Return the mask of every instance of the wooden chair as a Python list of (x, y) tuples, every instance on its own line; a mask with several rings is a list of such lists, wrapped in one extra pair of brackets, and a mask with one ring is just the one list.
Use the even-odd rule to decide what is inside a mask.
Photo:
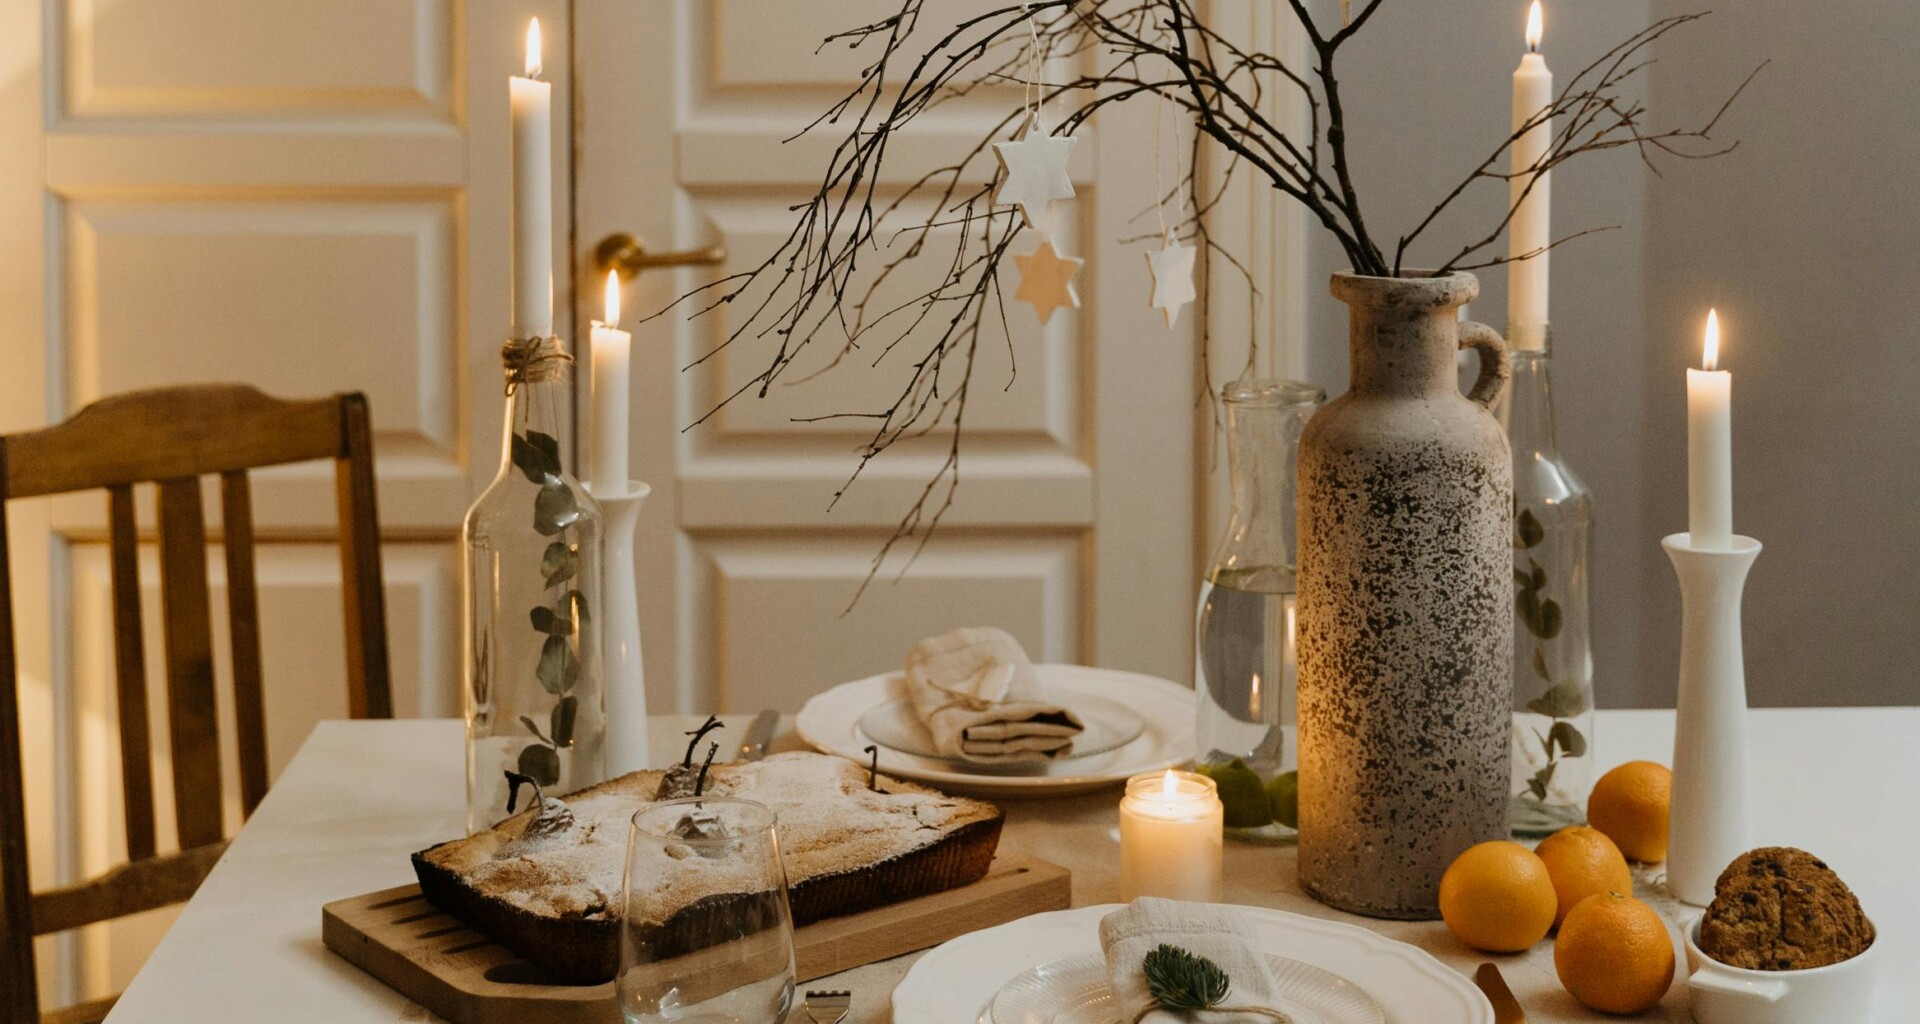
[[(47, 1014), (38, 1012), (33, 938), (188, 899), (225, 849), (201, 475), (220, 475), (240, 785), (245, 813), (251, 813), (268, 788), (249, 468), (323, 459), (334, 459), (344, 592), (349, 702), (353, 717), (392, 717), (369, 407), (360, 393), (296, 402), (276, 400), (248, 386), (227, 384), (190, 386), (131, 393), (95, 402), (59, 426), (0, 438), (0, 875), (0, 1020), (13, 1024), (96, 1019), (111, 1007), (111, 998)], [(107, 490), (118, 719), (129, 862), (95, 879), (40, 893), (29, 891), (18, 687), (5, 499), (98, 489)], [(164, 658), (179, 853), (157, 856), (133, 486), (151, 482), (156, 486)]]

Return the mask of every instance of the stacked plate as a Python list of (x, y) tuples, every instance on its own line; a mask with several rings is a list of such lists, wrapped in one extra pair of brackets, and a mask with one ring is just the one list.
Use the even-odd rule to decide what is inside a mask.
[[(1107, 905), (1035, 915), (955, 939), (923, 955), (892, 994), (894, 1024), (1115, 1024), (1121, 1019), (1108, 986), (1098, 938), (1098, 921), (1121, 906)], [(1258, 948), (1272, 963), (1282, 1003), (1278, 1008), (1299, 1024), (1493, 1024), (1495, 1014), (1483, 995), (1466, 979), (1421, 950), (1355, 926), (1263, 908), (1240, 907)]]
[(864, 762), (869, 744), (879, 749), (879, 767), (886, 774), (927, 783), (946, 790), (984, 795), (1019, 796), (1065, 795), (1108, 786), (1137, 774), (1182, 764), (1193, 756), (1193, 690), (1170, 681), (1127, 672), (1064, 664), (1035, 665), (1046, 700), (1072, 709), (1086, 726), (1069, 756), (1037, 765), (989, 765), (941, 755), (905, 697), (903, 676), (896, 672), (838, 685), (806, 702), (795, 723), (799, 735), (816, 749)]

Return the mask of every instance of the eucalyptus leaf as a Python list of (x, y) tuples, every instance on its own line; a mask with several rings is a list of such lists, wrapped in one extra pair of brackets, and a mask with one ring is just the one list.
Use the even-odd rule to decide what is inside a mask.
[(1546, 573), (1536, 560), (1528, 558), (1530, 576), (1528, 585), (1532, 589), (1539, 590), (1544, 588), (1546, 584)]
[(1529, 778), (1527, 785), (1530, 792), (1538, 799), (1543, 800), (1547, 799), (1548, 789), (1558, 762), (1549, 762), (1546, 766)]
[(510, 438), (509, 445), (511, 460), (514, 466), (519, 469), (529, 481), (537, 484), (544, 483), (549, 475), (546, 471), (543, 458), (539, 450), (519, 434), (512, 434)]
[(1569, 718), (1583, 713), (1587, 708), (1586, 698), (1579, 685), (1572, 681), (1564, 681), (1548, 688), (1544, 693), (1527, 704), (1527, 710), (1552, 718)]
[(559, 782), (560, 765), (557, 753), (552, 747), (538, 744), (532, 744), (522, 749), (518, 758), (518, 769), (521, 774), (528, 776), (543, 786), (555, 786)]
[(583, 624), (590, 622), (591, 618), (586, 597), (582, 591), (575, 589), (569, 591), (568, 598), (572, 605), (575, 617)]
[(535, 736), (543, 742), (551, 742), (541, 732), (538, 726), (529, 716), (521, 715), (518, 720)]
[(578, 570), (579, 561), (577, 553), (564, 541), (554, 541), (548, 545), (543, 553), (541, 567), (545, 582), (545, 586), (551, 588), (574, 578)]
[(569, 695), (561, 697), (552, 710), (550, 717), (550, 724), (553, 744), (557, 747), (571, 747), (578, 703), (576, 697)]
[(1539, 593), (1533, 588), (1518, 590), (1515, 597), (1515, 606), (1518, 616), (1529, 632), (1537, 637), (1542, 635), (1541, 604)]
[(1539, 628), (1535, 633), (1543, 639), (1550, 640), (1556, 638), (1560, 633), (1564, 623), (1564, 616), (1560, 605), (1549, 597), (1539, 603)]
[(537, 606), (530, 610), (530, 620), (535, 630), (555, 636), (571, 635), (574, 631), (574, 623), (570, 618), (552, 608), (544, 606)]
[(1516, 568), (1513, 571), (1516, 586), (1523, 589), (1533, 589), (1533, 584), (1530, 575)]
[(564, 694), (571, 689), (577, 679), (580, 665), (566, 638), (562, 636), (549, 636), (545, 642), (537, 669), (537, 677), (547, 691), (556, 695)]
[(1516, 521), (1516, 536), (1518, 544), (1521, 548), (1530, 549), (1541, 543), (1544, 538), (1544, 528), (1538, 519), (1530, 509), (1520, 511)]
[(534, 528), (543, 535), (551, 536), (558, 533), (577, 522), (580, 516), (576, 499), (572, 490), (557, 477), (548, 477), (535, 499)]
[(1549, 743), (1558, 745), (1564, 755), (1570, 757), (1582, 757), (1587, 751), (1587, 740), (1571, 722), (1563, 720), (1555, 722), (1549, 733)]
[(1545, 651), (1543, 647), (1536, 647), (1531, 662), (1533, 671), (1543, 680), (1552, 681), (1545, 659)]
[(529, 430), (526, 435), (530, 444), (541, 453), (543, 466), (549, 475), (560, 476), (562, 469), (558, 440), (551, 435), (538, 431)]

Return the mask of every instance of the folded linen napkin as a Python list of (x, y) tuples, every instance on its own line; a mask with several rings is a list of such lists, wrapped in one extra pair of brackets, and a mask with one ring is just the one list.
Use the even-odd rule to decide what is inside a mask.
[(938, 752), (989, 764), (1040, 763), (1066, 756), (1084, 724), (1068, 709), (1044, 700), (1036, 672), (1020, 644), (1004, 630), (988, 627), (959, 628), (918, 642), (908, 653), (905, 664), (906, 692), (920, 720), (927, 726)]
[[(1267, 959), (1257, 951), (1247, 926), (1233, 910), (1222, 906), (1143, 897), (1102, 919), (1099, 931), (1112, 989), (1121, 1008), (1121, 1024), (1289, 1024), (1294, 1019), (1284, 1011)], [(1164, 1007), (1151, 990), (1145, 965), (1148, 955), (1165, 944), (1214, 962), (1231, 983), (1223, 999), (1210, 1008), (1199, 1010), (1172, 1010)]]

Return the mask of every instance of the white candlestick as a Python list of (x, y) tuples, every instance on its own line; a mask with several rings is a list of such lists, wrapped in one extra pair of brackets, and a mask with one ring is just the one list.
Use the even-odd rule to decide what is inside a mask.
[(1716, 369), (1719, 344), (1718, 312), (1710, 310), (1707, 324), (1703, 368), (1687, 370), (1688, 414), (1689, 525), (1693, 547), (1705, 550), (1728, 550), (1732, 540), (1731, 430), (1730, 423), (1731, 373)]
[(512, 303), (512, 338), (520, 339), (551, 336), (553, 328), (552, 255), (551, 84), (537, 79), (541, 69), (539, 24), (536, 18), (530, 25), (527, 37), (526, 77), (510, 77), (513, 245)]
[(1120, 808), (1121, 901), (1128, 902), (1142, 895), (1201, 902), (1220, 902), (1222, 892), (1223, 808), (1212, 780), (1192, 772), (1166, 771), (1130, 778)]
[(1550, 117), (1526, 127), (1553, 103), (1553, 77), (1538, 49), (1542, 32), (1540, 0), (1535, 0), (1530, 9), (1527, 33), (1529, 49), (1513, 76), (1512, 125), (1516, 134), (1527, 128), (1511, 145), (1510, 201), (1515, 212), (1509, 225), (1509, 301), (1507, 339), (1514, 349), (1543, 351), (1546, 343), (1548, 312), (1551, 183), (1550, 171), (1535, 176), (1529, 172), (1548, 154), (1554, 134)]
[(600, 495), (624, 494), (629, 488), (630, 474), (629, 451), (630, 359), (632, 335), (618, 328), (620, 288), (617, 273), (609, 271), (606, 287), (606, 320), (593, 322), (591, 334), (590, 414), (592, 443), (590, 481), (593, 492)]

